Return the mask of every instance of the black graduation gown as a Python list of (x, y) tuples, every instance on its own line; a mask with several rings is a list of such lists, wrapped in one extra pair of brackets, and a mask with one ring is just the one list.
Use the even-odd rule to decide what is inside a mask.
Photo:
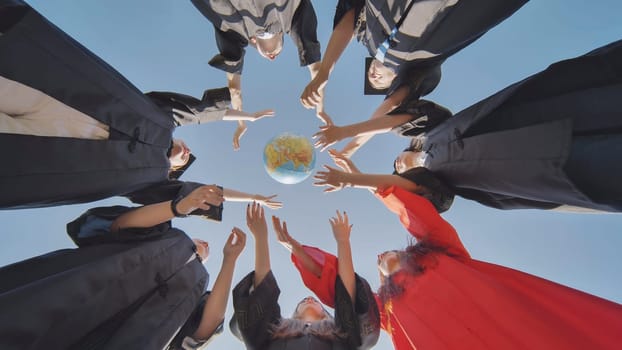
[[(170, 227), (170, 221), (148, 229), (129, 229), (114, 233), (108, 232), (108, 224), (130, 207), (93, 208), (67, 226), (69, 234), (80, 247), (76, 249), (63, 249), (0, 268), (0, 277), (3, 282), (0, 288), (0, 349), (164, 349), (203, 299), (209, 276), (196, 254), (195, 243), (181, 231)], [(192, 335), (198, 326), (195, 320), (194, 326), (185, 327), (186, 335)]]
[(211, 59), (209, 64), (218, 69), (231, 73), (242, 74), (244, 61), (245, 47), (249, 44), (250, 38), (261, 32), (289, 34), (297, 48), (300, 65), (305, 66), (320, 61), (321, 57), (321, 47), (316, 35), (317, 19), (311, 0), (256, 0), (251, 2), (243, 0), (228, 0), (224, 1), (206, 0), (191, 0), (195, 6), (214, 26), (216, 43), (220, 52)]
[[(0, 133), (0, 153), (6, 166), (0, 167), (0, 209), (28, 208), (88, 202), (118, 195), (125, 195), (150, 187), (152, 202), (168, 201), (179, 195), (183, 183), (169, 180), (169, 163), (167, 155), (175, 125), (173, 115), (161, 109), (113, 68), (51, 23), (21, 0), (0, 0), (0, 75), (38, 90), (110, 127), (110, 139), (96, 140), (56, 137), (45, 137)], [(169, 190), (159, 193), (159, 185), (166, 185)], [(195, 188), (202, 184), (187, 184)], [(138, 194), (135, 198), (146, 197)], [(153, 203), (137, 201), (142, 204)]]
[(327, 340), (308, 333), (296, 337), (275, 339), (271, 337), (270, 328), (279, 323), (282, 318), (278, 299), (281, 292), (271, 271), (265, 277), (259, 285), (250, 292), (254, 278), (254, 272), (250, 273), (237, 284), (232, 292), (234, 308), (234, 315), (230, 322), (231, 332), (244, 343), (247, 349), (276, 350), (323, 350), (370, 349), (376, 344), (379, 334), (379, 314), (375, 300), (367, 281), (356, 275), (356, 296), (353, 304), (341, 279), (337, 276), (335, 287), (335, 323), (339, 330), (346, 337), (333, 340)]
[[(571, 180), (565, 167), (571, 153), (574, 139), (580, 135), (596, 135), (600, 137), (620, 136), (622, 129), (622, 98), (622, 41), (617, 41), (582, 56), (553, 64), (545, 70), (511, 86), (462, 111), (427, 133), (423, 148), (427, 155), (426, 166), (455, 190), (456, 194), (492, 207), (503, 209), (528, 208), (552, 209), (563, 205), (605, 211), (622, 211), (622, 197), (609, 203), (590, 197), (589, 191), (584, 191)], [(611, 162), (618, 162), (620, 155), (606, 149), (599, 151), (609, 157)]]
[(391, 1), (383, 0), (339, 0), (334, 21), (336, 25), (348, 10), (354, 9), (359, 20), (355, 25), (357, 38), (368, 50), (371, 57), (375, 57), (379, 46), (384, 42), (400, 20), (411, 2), (414, 3), (401, 25), (395, 37), (391, 42), (385, 56), (384, 64), (396, 70), (402, 63), (416, 61), (429, 66), (445, 59), (470, 44), (496, 25), (510, 16), (528, 1), (526, 0), (509, 0), (505, 1), (487, 0), (459, 0), (452, 4), (446, 1), (434, 0)]

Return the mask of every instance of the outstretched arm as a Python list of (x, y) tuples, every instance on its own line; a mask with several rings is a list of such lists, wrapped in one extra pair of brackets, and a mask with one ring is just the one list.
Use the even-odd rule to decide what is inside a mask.
[[(371, 116), (369, 121), (383, 117), (401, 105), (404, 99), (408, 96), (410, 89), (408, 86), (402, 86), (384, 100)], [(343, 154), (347, 157), (350, 157), (374, 136), (374, 134), (363, 134), (355, 137), (339, 152)], [(403, 122), (409, 121), (407, 120)], [(401, 124), (397, 124), (396, 126)]]
[(334, 29), (331, 35), (317, 74), (313, 80), (306, 86), (300, 98), (301, 102), (305, 108), (312, 108), (322, 101), (323, 94), (323, 90), (334, 67), (337, 61), (345, 49), (352, 38), (353, 34), (354, 22), (355, 14), (353, 9), (346, 13), (338, 24)]
[[(231, 102), (233, 109), (240, 111), (244, 110), (243, 109), (242, 99), (241, 80), (241, 74), (235, 73), (231, 73), (227, 72), (226, 74), (228, 86), (230, 92), (231, 98)], [(238, 120), (238, 125), (234, 133), (233, 140), (233, 146), (234, 150), (238, 150), (240, 147), (240, 140), (242, 136), (243, 136), (247, 129), (245, 121), (241, 120)]]
[(297, 259), (304, 269), (310, 272), (318, 278), (321, 278), (322, 269), (305, 250), (302, 245), (289, 234), (285, 220), (281, 223), (279, 218), (275, 216), (272, 216), (273, 225), (278, 241)]
[[(314, 146), (322, 151), (339, 141), (351, 137), (356, 137), (357, 149), (361, 146), (360, 140), (365, 140), (363, 143), (367, 142), (374, 135), (388, 132), (394, 128), (407, 122), (414, 118), (409, 114), (398, 114), (396, 115), (385, 115), (365, 121), (340, 127), (333, 124), (328, 124), (320, 127), (320, 131), (314, 134), (313, 137), (316, 141)], [(349, 149), (351, 155), (354, 148), (346, 146), (344, 149)], [(360, 136), (366, 136), (361, 138)]]
[(347, 173), (325, 165), (326, 171), (318, 171), (314, 177), (318, 181), (313, 184), (316, 186), (326, 186), (325, 192), (337, 191), (347, 186), (376, 190), (386, 188), (394, 185), (402, 188), (410, 192), (418, 191), (419, 187), (417, 184), (410, 181), (397, 175), (385, 174)]
[(224, 319), (232, 282), (233, 275), (236, 261), (245, 246), (246, 240), (246, 234), (238, 228), (234, 227), (223, 249), (223, 260), (220, 271), (217, 277), (210, 294), (204, 307), (201, 320), (197, 329), (193, 335), (193, 339), (206, 339), (212, 335)]
[(350, 234), (352, 226), (349, 224), (349, 220), (347, 215), (344, 211), (343, 215), (337, 210), (337, 216), (332, 218), (329, 220), (331, 225), (334, 237), (337, 243), (338, 251), (338, 273), (352, 301), (354, 301), (356, 293), (356, 280), (352, 257), (350, 241)]
[(254, 202), (247, 206), (246, 218), (248, 226), (255, 239), (255, 269), (253, 285), (256, 288), (271, 270), (268, 241), (267, 228), (263, 208), (258, 203)]
[[(147, 227), (152, 227), (164, 222), (168, 221), (175, 217), (172, 206), (174, 205), (171, 201), (157, 203), (143, 206), (128, 212), (120, 216), (111, 224), (111, 231), (117, 231), (121, 229), (132, 227), (136, 228)], [(210, 204), (218, 206), (224, 201), (223, 192), (218, 186), (212, 185), (205, 185), (196, 189), (175, 204), (175, 208), (179, 214), (186, 215), (197, 209), (209, 210)]]
[(272, 209), (278, 209), (282, 207), (282, 202), (273, 200), (277, 195), (265, 196), (257, 194), (251, 194), (231, 189), (225, 188), (224, 187), (223, 192), (224, 199), (228, 201), (239, 202), (256, 202), (262, 205)]

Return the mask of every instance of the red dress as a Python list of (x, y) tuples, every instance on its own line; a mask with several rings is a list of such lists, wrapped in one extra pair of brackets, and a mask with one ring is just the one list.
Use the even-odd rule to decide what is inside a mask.
[[(383, 329), (389, 333), (396, 349), (438, 350), (443, 349), (479, 350), (538, 349), (546, 350), (569, 349), (622, 349), (622, 305), (531, 275), (505, 267), (472, 259), (462, 244), (454, 228), (439, 215), (429, 201), (419, 196), (396, 187), (392, 187), (378, 195), (387, 207), (398, 215), (405, 228), (420, 241), (426, 241), (447, 249), (446, 253), (431, 253), (422, 260), (427, 269), (421, 274), (414, 276), (402, 271), (396, 272), (395, 281), (404, 287), (404, 292), (384, 304), (377, 298)], [(314, 247), (304, 247), (322, 268), (322, 277), (318, 278), (304, 268), (293, 255), (292, 260), (300, 272), (305, 283), (326, 305), (332, 305), (337, 258)]]

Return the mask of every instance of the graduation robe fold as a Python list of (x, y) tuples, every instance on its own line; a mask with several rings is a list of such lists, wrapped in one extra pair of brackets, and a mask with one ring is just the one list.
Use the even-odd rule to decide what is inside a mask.
[[(113, 68), (23, 2), (16, 0), (0, 0), (0, 23), (9, 23), (0, 36), (0, 76), (31, 87), (110, 127), (110, 139), (98, 140), (0, 133), (0, 147), (5, 164), (11, 164), (0, 168), (0, 208), (5, 209), (42, 207), (93, 201), (116, 195), (124, 195), (150, 187), (155, 202), (174, 199), (179, 193), (183, 183), (167, 179), (170, 166), (167, 154), (175, 127), (173, 115), (160, 108)], [(178, 186), (177, 190), (160, 195), (156, 185)], [(145, 205), (154, 202), (138, 202)]]
[[(426, 242), (443, 249), (444, 253), (432, 252), (422, 260), (425, 271), (418, 275), (411, 275), (402, 270), (393, 275), (394, 282), (404, 288), (403, 293), (384, 302), (377, 297), (383, 329), (389, 333), (396, 349), (438, 350), (443, 349), (521, 349), (618, 349), (622, 332), (622, 305), (531, 275), (510, 268), (472, 259), (462, 244), (454, 228), (441, 217), (431, 203), (422, 197), (392, 186), (378, 195), (382, 202), (398, 216), (406, 229), (421, 242)], [(307, 248), (307, 250), (318, 264), (323, 267), (321, 279), (317, 279), (292, 255), (293, 260), (307, 286), (326, 304), (332, 297), (330, 281), (336, 272), (336, 257), (315, 248)]]
[[(0, 349), (164, 349), (183, 326), (204, 297), (209, 275), (196, 255), (194, 242), (181, 231), (170, 227), (170, 221), (147, 229), (129, 229), (114, 233), (108, 231), (110, 222), (130, 208), (118, 206), (92, 209), (68, 226), (68, 232), (80, 247), (55, 251), (0, 268), (0, 277), (4, 282), (0, 288), (0, 308), (3, 316), (0, 320)], [(184, 328), (191, 335), (196, 330), (197, 324)]]
[[(541, 72), (512, 85), (462, 111), (426, 133), (423, 149), (427, 154), (425, 166), (453, 188), (458, 195), (475, 200), (485, 205), (503, 209), (524, 208), (554, 208), (564, 205), (604, 211), (622, 211), (622, 198), (599, 199), (573, 182), (565, 168), (570, 156), (575, 138), (580, 135), (592, 135), (599, 138), (620, 138), (622, 127), (622, 98), (622, 41), (617, 41), (579, 57), (558, 62)], [(596, 152), (603, 158), (616, 162), (620, 155), (619, 143), (617, 148), (607, 147)], [(617, 193), (621, 193), (618, 181), (612, 181)]]

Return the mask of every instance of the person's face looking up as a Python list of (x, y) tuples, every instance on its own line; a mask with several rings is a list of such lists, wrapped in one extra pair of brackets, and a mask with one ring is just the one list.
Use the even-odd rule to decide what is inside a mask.
[(417, 151), (404, 151), (397, 156), (395, 160), (394, 165), (396, 171), (401, 174), (408, 170), (418, 166), (421, 166), (420, 162), (421, 152)]
[(170, 153), (169, 160), (171, 164), (171, 168), (175, 168), (180, 167), (186, 164), (189, 160), (191, 151), (188, 147), (182, 140), (178, 139), (173, 139), (173, 145)]
[(197, 251), (197, 253), (202, 261), (206, 261), (208, 259), (209, 255), (209, 246), (208, 242), (196, 238), (192, 240), (194, 243), (196, 247)]
[(296, 310), (294, 314), (294, 318), (295, 318), (307, 321), (319, 321), (327, 317), (324, 309), (319, 301), (312, 297), (306, 297), (297, 305)]
[(383, 65), (379, 60), (373, 59), (370, 65), (367, 73), (367, 77), (369, 82), (373, 88), (378, 89), (385, 89), (389, 87), (395, 78), (396, 74), (393, 70)]
[(383, 276), (387, 277), (394, 273), (400, 269), (400, 257), (399, 252), (395, 251), (388, 251), (378, 255), (378, 259), (377, 264), (379, 270)]
[(254, 43), (260, 55), (268, 60), (273, 61), (281, 52), (283, 48), (283, 32), (276, 34), (272, 37), (267, 39), (263, 39), (256, 37), (251, 39)]

